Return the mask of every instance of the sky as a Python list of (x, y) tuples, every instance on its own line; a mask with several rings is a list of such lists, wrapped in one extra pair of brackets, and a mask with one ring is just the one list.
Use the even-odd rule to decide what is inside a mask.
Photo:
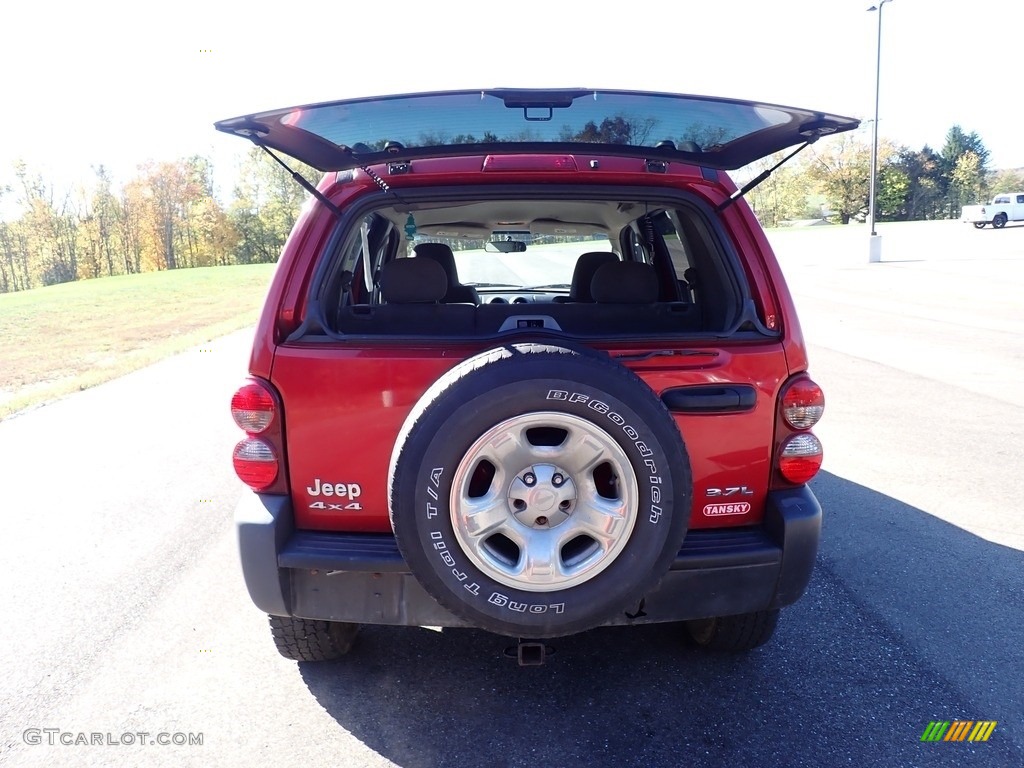
[[(624, 88), (734, 97), (823, 110), (870, 120), (874, 114), (877, 11), (867, 11), (873, 0), (647, 0), (643, 3), (595, 2), (416, 2), (360, 3), (312, 0), (273, 4), (186, 0), (166, 4), (7, 0), (0, 56), (0, 186), (14, 183), (13, 163), (20, 159), (60, 189), (91, 179), (91, 168), (102, 163), (123, 182), (146, 160), (172, 160), (198, 153), (212, 157), (220, 181), (227, 185), (248, 143), (213, 131), (214, 120), (272, 108), (353, 97), (437, 89), (508, 87)], [(1017, 117), (1020, 111), (1017, 59), (1024, 27), (1024, 4), (1016, 0), (981, 0), (956, 4), (939, 0), (891, 0), (883, 6), (879, 136), (917, 149), (926, 143), (938, 150), (953, 123), (978, 133), (990, 151), (991, 168), (1024, 167), (1024, 140)]]

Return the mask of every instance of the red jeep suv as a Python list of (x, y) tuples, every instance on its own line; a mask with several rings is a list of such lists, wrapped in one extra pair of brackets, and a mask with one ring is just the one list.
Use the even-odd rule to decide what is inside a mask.
[(232, 414), (245, 435), (233, 451), (234, 469), (250, 488), (235, 512), (245, 582), (283, 655), (296, 660), (330, 659), (348, 651), (359, 624), (473, 627), (532, 642), (608, 625), (680, 621), (697, 644), (742, 651), (769, 640), (781, 608), (798, 600), (808, 584), (819, 540), (821, 509), (806, 484), (821, 466), (822, 446), (811, 430), (823, 412), (823, 393), (807, 374), (807, 356), (792, 300), (761, 228), (725, 171), (859, 124), (852, 118), (761, 103), (660, 93), (614, 91), (498, 89), (389, 96), (289, 108), (221, 121), (218, 130), (248, 138), (283, 163), (281, 152), (325, 172), (317, 186), (294, 174), (312, 195), (283, 250), (255, 336), (248, 378), (231, 399)]

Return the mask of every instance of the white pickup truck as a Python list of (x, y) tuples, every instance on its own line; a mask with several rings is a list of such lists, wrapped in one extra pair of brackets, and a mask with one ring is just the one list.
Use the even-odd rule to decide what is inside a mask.
[(963, 206), (961, 217), (962, 222), (971, 223), (978, 229), (984, 228), (987, 224), (991, 224), (994, 228), (1002, 228), (1009, 221), (1024, 221), (1024, 192), (1014, 192), (1012, 193), (1002, 193), (995, 196), (990, 204)]

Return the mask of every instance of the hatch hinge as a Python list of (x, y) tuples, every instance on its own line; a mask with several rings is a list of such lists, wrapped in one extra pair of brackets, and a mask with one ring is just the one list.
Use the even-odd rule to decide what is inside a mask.
[(645, 160), (646, 167), (646, 171), (652, 173), (658, 173), (663, 174), (667, 172), (667, 162), (660, 160)]

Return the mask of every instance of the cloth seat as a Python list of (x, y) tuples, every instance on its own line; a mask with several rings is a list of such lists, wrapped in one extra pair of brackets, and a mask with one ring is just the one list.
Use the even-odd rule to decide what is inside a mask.
[(564, 297), (560, 296), (555, 298), (554, 302), (574, 302), (593, 303), (594, 299), (591, 290), (591, 284), (594, 276), (599, 269), (607, 264), (618, 262), (618, 256), (612, 252), (604, 251), (583, 253), (578, 259), (575, 265), (568, 296)]
[(463, 284), (459, 282), (454, 255), (450, 247), (442, 243), (421, 243), (413, 248), (417, 258), (423, 258), (431, 260), (439, 264), (447, 275), (447, 290), (441, 303), (465, 303), (480, 304), (479, 295), (475, 288)]

